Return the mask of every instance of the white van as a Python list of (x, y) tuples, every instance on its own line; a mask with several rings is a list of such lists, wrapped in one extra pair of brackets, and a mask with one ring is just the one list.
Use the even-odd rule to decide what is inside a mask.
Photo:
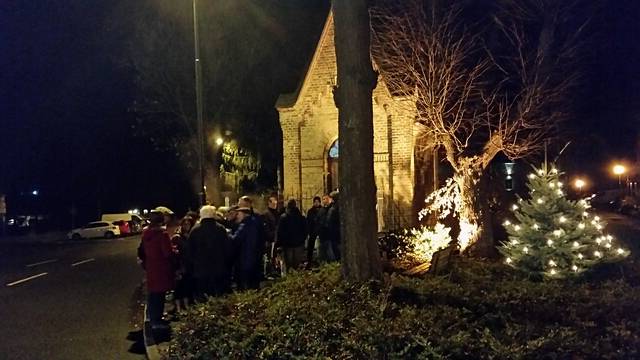
[(102, 221), (112, 223), (118, 223), (119, 227), (122, 222), (126, 222), (128, 225), (128, 230), (132, 233), (137, 233), (141, 232), (143, 227), (144, 227), (145, 221), (141, 216), (135, 214), (123, 213), (115, 213), (111, 214), (102, 214), (101, 219)]

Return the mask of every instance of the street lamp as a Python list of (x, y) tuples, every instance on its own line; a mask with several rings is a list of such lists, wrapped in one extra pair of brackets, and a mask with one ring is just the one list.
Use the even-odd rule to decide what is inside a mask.
[(625, 173), (626, 171), (625, 165), (617, 164), (613, 166), (613, 173), (618, 176), (619, 187), (620, 186), (621, 188), (621, 175)]
[(218, 137), (215, 142), (217, 144), (215, 145), (221, 146), (224, 142), (223, 138), (219, 137)]
[(204, 144), (205, 140), (204, 135), (203, 114), (202, 91), (202, 82), (200, 57), (197, 10), (197, 0), (193, 0), (193, 20), (194, 42), (195, 79), (196, 93), (197, 120), (198, 144), (198, 157), (200, 184), (199, 195), (200, 205), (206, 205), (206, 200), (205, 176), (204, 165)]
[(574, 185), (578, 190), (578, 192), (581, 197), (582, 194), (582, 190), (586, 183), (583, 179), (579, 178), (578, 178), (574, 180)]

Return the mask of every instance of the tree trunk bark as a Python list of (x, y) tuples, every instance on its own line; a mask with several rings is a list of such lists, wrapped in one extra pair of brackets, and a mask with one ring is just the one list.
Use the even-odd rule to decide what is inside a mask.
[(370, 55), (370, 24), (367, 0), (335, 0), (333, 4), (338, 81), (334, 94), (335, 103), (339, 110), (340, 162), (339, 160), (341, 232), (343, 248), (342, 269), (346, 281), (360, 282), (372, 279), (380, 279), (382, 274), (379, 253), (376, 238), (377, 226), (376, 209), (376, 193), (373, 166), (373, 125), (372, 92), (376, 85), (377, 75), (373, 70)]
[(490, 197), (490, 179), (485, 170), (480, 177), (478, 187), (479, 191), (477, 197), (480, 208), (479, 219), (480, 227), (481, 231), (477, 240), (477, 241), (471, 249), (472, 255), (484, 258), (493, 258), (497, 257), (498, 253), (495, 245), (493, 227), (493, 218), (490, 206), (489, 195)]
[(481, 221), (481, 206), (477, 192), (477, 186), (481, 176), (478, 171), (470, 167), (463, 167), (462, 170), (454, 175), (454, 179), (458, 186), (460, 191), (460, 203), (459, 216), (460, 232), (458, 236), (458, 242), (462, 251), (468, 250), (469, 246), (476, 243), (481, 237), (482, 232)]

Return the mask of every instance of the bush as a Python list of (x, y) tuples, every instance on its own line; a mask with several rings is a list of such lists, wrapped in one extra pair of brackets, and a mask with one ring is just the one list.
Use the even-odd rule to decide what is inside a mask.
[(421, 279), (392, 275), (382, 283), (373, 282), (363, 285), (350, 285), (341, 281), (337, 264), (326, 266), (315, 272), (306, 272), (287, 277), (266, 289), (233, 294), (223, 298), (214, 299), (193, 309), (177, 329), (166, 356), (172, 359), (292, 359), (315, 358), (348, 359), (577, 359), (638, 358), (640, 346), (640, 322), (636, 321), (640, 313), (640, 290), (622, 278), (615, 280), (595, 280), (591, 282), (531, 282), (512, 270), (500, 264), (487, 264), (463, 259), (447, 277), (427, 276)]

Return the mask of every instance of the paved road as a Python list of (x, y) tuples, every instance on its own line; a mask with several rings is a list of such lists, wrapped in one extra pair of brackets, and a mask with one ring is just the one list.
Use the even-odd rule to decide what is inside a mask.
[(142, 310), (139, 303), (142, 272), (135, 260), (136, 248), (139, 242), (139, 236), (123, 239), (88, 241), (76, 243), (41, 245), (9, 245), (0, 243), (0, 359), (142, 359), (144, 348), (133, 340), (139, 340)]

